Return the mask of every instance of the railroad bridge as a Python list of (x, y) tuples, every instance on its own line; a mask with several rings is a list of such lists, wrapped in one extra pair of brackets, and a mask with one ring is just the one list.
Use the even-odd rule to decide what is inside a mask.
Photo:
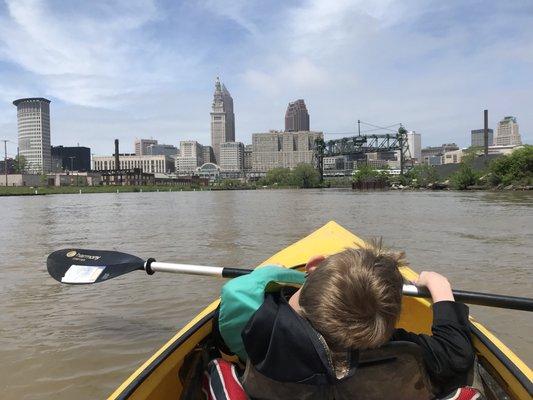
[(406, 168), (412, 166), (411, 157), (407, 139), (407, 130), (401, 126), (395, 134), (360, 134), (353, 136), (330, 140), (317, 139), (315, 142), (314, 161), (316, 166), (320, 173), (321, 179), (323, 176), (323, 161), (324, 157), (328, 157), (344, 155), (361, 155), (367, 153), (382, 153), (396, 151), (400, 150), (400, 174), (403, 174)]

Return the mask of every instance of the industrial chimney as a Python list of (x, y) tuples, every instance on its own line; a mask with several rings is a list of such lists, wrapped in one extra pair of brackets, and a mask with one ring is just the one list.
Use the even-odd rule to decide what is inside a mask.
[(119, 159), (119, 140), (117, 139), (116, 138), (114, 142), (115, 146), (115, 155), (114, 153), (115, 159), (115, 169), (117, 172), (120, 168)]

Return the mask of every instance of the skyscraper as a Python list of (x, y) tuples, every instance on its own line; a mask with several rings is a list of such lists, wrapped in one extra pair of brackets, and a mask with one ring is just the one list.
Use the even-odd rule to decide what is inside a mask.
[[(471, 146), (474, 147), (484, 147), (484, 129), (479, 129), (475, 130), (471, 130)], [(493, 129), (488, 129), (488, 146), (493, 146)]]
[(215, 89), (211, 115), (211, 142), (215, 158), (215, 163), (220, 164), (220, 144), (222, 143), (235, 141), (235, 121), (233, 109), (233, 100), (228, 90), (220, 81), (218, 76), (215, 83)]
[(157, 145), (159, 141), (152, 139), (137, 139), (134, 141), (135, 155), (140, 156), (149, 154), (148, 153), (148, 147), (152, 145)]
[(303, 99), (299, 99), (289, 103), (286, 111), (285, 118), (285, 131), (289, 132), (308, 131), (310, 130), (309, 115), (305, 103)]
[(499, 146), (504, 146), (511, 145), (516, 146), (522, 144), (521, 139), (519, 132), (519, 126), (517, 123), (516, 117), (510, 116), (506, 116), (503, 120), (498, 123), (497, 134), (494, 140), (494, 145)]
[(51, 171), (51, 150), (50, 127), (50, 100), (43, 98), (24, 98), (13, 101), (13, 103), (17, 108), (19, 154), (24, 157), (27, 163), (26, 168), (27, 172), (38, 174), (47, 173)]

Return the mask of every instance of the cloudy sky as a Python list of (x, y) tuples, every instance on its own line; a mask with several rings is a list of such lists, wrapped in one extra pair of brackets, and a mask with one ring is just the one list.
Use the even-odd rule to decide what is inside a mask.
[[(240, 0), (162, 1), (128, 0), (120, 1), (0, 0), (0, 137), (16, 141), (16, 108), (10, 103), (18, 97), (46, 97), (52, 100), (52, 144), (89, 146), (95, 154), (112, 153), (114, 137), (121, 139), (121, 151), (132, 151), (135, 137), (155, 138), (163, 143), (178, 144), (178, 140), (193, 139), (209, 145), (210, 110), (215, 77), (219, 75), (235, 99), (236, 139), (249, 144), (252, 133), (282, 128), (287, 102), (304, 97), (311, 116), (311, 128), (329, 133), (355, 132), (357, 119), (382, 126), (399, 123), (422, 134), (423, 146), (455, 141), (460, 145), (468, 145), (470, 129), (482, 127), (482, 110), (488, 107), (491, 128), (505, 115), (517, 116), (524, 142), (533, 141), (533, 1), (325, 0), (295, 1)], [(16, 153), (16, 144), (11, 143), (9, 153)]]

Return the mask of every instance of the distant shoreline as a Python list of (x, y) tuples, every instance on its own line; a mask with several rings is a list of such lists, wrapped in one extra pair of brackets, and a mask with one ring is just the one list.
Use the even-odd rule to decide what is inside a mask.
[[(0, 197), (17, 196), (36, 196), (66, 194), (87, 194), (110, 193), (134, 193), (157, 192), (179, 192), (202, 191), (224, 191), (247, 190), (258, 190), (305, 189), (287, 186), (271, 186), (265, 187), (247, 186), (228, 188), (212, 186), (207, 187), (149, 186), (92, 186), (79, 187), (73, 186), (65, 186), (63, 187), (39, 187), (35, 188), (29, 187), (0, 187)], [(369, 190), (352, 190), (356, 192), (433, 192), (452, 191), (456, 192), (475, 191), (496, 192), (519, 191), (529, 191), (533, 190), (533, 186), (516, 186), (510, 185), (510, 187), (498, 188), (492, 188), (474, 187), (464, 190), (456, 190), (448, 188), (444, 189), (416, 188), (412, 187), (392, 188)], [(321, 189), (350, 189), (349, 187), (341, 186), (333, 187), (324, 187)]]

